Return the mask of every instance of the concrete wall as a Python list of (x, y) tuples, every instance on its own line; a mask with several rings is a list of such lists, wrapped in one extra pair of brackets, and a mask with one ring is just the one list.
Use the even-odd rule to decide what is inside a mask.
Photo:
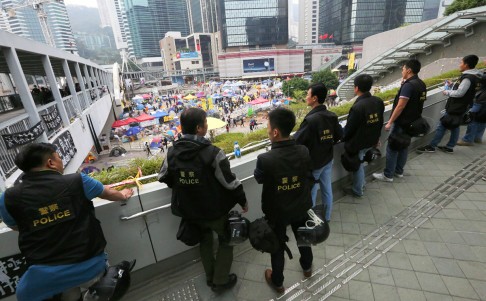
[(419, 23), (413, 24), (403, 27), (398, 28), (378, 34), (369, 37), (363, 40), (363, 51), (362, 58), (359, 62), (359, 68), (361, 68), (378, 56), (383, 53), (387, 51), (406, 40), (431, 26), (442, 19), (437, 19)]
[[(424, 71), (420, 73), (420, 78), (429, 78), (437, 75), (441, 73), (440, 70), (444, 64), (444, 73), (446, 71), (445, 67), (447, 64), (447, 68), (456, 69), (462, 57), (469, 54), (475, 54), (482, 58), (486, 57), (486, 23), (482, 22), (474, 26), (474, 34), (467, 37), (463, 34), (454, 35), (451, 39), (451, 45), (446, 47), (442, 45), (433, 45), (431, 48), (431, 54), (420, 54), (415, 57), (422, 63)], [(376, 81), (376, 85), (386, 85), (401, 78), (401, 69), (397, 66), (391, 73)]]

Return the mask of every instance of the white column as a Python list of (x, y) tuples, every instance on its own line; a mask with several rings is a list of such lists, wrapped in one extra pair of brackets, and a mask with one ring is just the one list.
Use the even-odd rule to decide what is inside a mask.
[(85, 82), (81, 73), (81, 72), (78, 61), (75, 64), (75, 69), (76, 75), (78, 79), (79, 85), (80, 83), (81, 90), (87, 102), (87, 104), (91, 104), (91, 99), (89, 95), (90, 94), (86, 92), (85, 86)]
[(62, 62), (63, 68), (70, 91), (74, 102), (79, 113), (80, 115), (82, 111), (76, 92), (75, 86), (70, 70), (67, 60), (63, 59)]
[[(23, 70), (16, 52), (15, 48), (6, 47), (2, 47), (4, 57), (5, 57), (9, 70), (12, 76), (21, 99), (23, 106), (29, 117), (30, 122), (31, 126), (37, 124), (41, 119), (39, 115), (26, 80), (24, 74)], [(48, 138), (45, 132), (38, 138), (43, 142), (48, 142)]]
[(53, 69), (49, 57), (43, 54), (42, 59), (43, 66), (46, 73), (47, 79), (50, 85), (53, 96), (56, 102), (58, 111), (63, 123), (63, 126), (67, 128), (70, 124), (69, 118), (67, 113), (63, 102), (62, 97), (58, 88), (57, 83)]

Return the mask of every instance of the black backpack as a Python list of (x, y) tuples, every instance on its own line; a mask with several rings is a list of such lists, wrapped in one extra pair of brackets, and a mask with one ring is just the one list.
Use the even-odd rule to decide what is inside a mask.
[(262, 217), (250, 223), (249, 232), (249, 239), (251, 244), (253, 248), (259, 251), (269, 253), (271, 254), (279, 250), (280, 246), (280, 243), (277, 236), (264, 217)]
[(474, 121), (478, 122), (479, 123), (486, 123), (486, 103), (482, 103), (480, 108), (479, 111), (474, 114)]

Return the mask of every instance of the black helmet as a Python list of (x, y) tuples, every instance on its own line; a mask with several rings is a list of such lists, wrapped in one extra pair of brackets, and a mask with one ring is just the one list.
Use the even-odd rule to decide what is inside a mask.
[(238, 211), (230, 211), (228, 215), (228, 228), (230, 240), (228, 244), (233, 246), (241, 243), (248, 239), (249, 233), (249, 229), (250, 221), (242, 216)]
[(365, 154), (363, 158), (363, 162), (371, 163), (374, 160), (381, 158), (382, 155), (380, 150), (376, 148), (372, 147), (374, 148), (370, 148)]
[(116, 265), (107, 268), (104, 275), (93, 285), (89, 288), (86, 296), (88, 300), (107, 301), (116, 301), (121, 299), (125, 294), (128, 290), (130, 286), (130, 272), (133, 268), (137, 260), (132, 260), (131, 262), (123, 261)]
[(349, 172), (356, 172), (360, 168), (361, 162), (359, 158), (358, 153), (354, 154), (351, 154), (346, 151), (341, 155), (341, 163), (345, 170)]
[(306, 246), (315, 245), (323, 242), (329, 237), (330, 231), (329, 223), (325, 220), (324, 215), (325, 210), (323, 206), (319, 205), (307, 211), (310, 219), (306, 221), (306, 226), (297, 228), (297, 242), (298, 246)]

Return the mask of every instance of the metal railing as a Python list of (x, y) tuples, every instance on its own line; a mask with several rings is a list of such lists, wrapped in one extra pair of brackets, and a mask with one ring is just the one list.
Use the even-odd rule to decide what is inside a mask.
[(77, 111), (76, 104), (75, 104), (73, 96), (67, 96), (63, 98), (63, 102), (69, 119), (72, 122), (78, 114), (77, 115)]
[(82, 112), (83, 111), (88, 108), (90, 104), (85, 98), (85, 94), (81, 91), (82, 92), (77, 92), (77, 95)]
[[(39, 108), (38, 107), (38, 111), (39, 115), (44, 115), (51, 112), (55, 108), (57, 108), (59, 113), (59, 109), (57, 106), (56, 102), (52, 102), (48, 104)], [(43, 119), (41, 117), (41, 123), (48, 138), (49, 139), (56, 135), (56, 133), (57, 133), (63, 128), (62, 123), (60, 128), (56, 130), (49, 130), (45, 123)]]

